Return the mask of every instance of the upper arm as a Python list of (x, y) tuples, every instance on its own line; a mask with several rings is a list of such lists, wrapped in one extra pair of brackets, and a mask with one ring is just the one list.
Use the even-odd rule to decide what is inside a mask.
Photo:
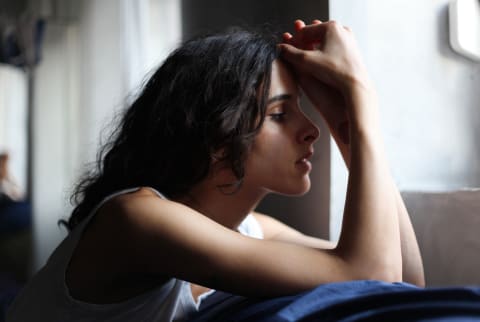
[(355, 271), (331, 250), (316, 249), (293, 243), (277, 240), (264, 240), (247, 237), (224, 227), (190, 208), (174, 202), (153, 197), (126, 203), (122, 208), (116, 227), (112, 233), (112, 237), (120, 242), (118, 246), (130, 271), (148, 274), (174, 277), (208, 287), (246, 295), (269, 296), (293, 293), (309, 289), (322, 283), (352, 279), (357, 278)]
[(336, 246), (336, 244), (330, 241), (306, 235), (279, 221), (267, 215), (255, 212), (253, 214), (256, 219), (259, 223), (262, 229), (265, 239), (270, 240), (274, 240), (287, 242), (306, 246), (321, 249), (334, 249)]

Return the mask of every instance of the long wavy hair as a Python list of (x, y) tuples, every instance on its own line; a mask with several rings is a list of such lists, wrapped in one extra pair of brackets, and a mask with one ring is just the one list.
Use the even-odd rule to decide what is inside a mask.
[(148, 81), (136, 99), (125, 111), (120, 122), (107, 142), (99, 151), (95, 168), (86, 173), (76, 186), (71, 199), (75, 207), (69, 219), (60, 222), (70, 230), (80, 223), (103, 198), (116, 191), (133, 187), (150, 186), (172, 198), (184, 195), (196, 184), (203, 180), (211, 170), (213, 154), (221, 150), (221, 159), (233, 172), (238, 181), (232, 185), (238, 186), (244, 176), (244, 163), (249, 149), (264, 120), (269, 88), (272, 63), (278, 57), (277, 38), (272, 32), (256, 32), (235, 28), (226, 32), (198, 37), (188, 41), (172, 52)]

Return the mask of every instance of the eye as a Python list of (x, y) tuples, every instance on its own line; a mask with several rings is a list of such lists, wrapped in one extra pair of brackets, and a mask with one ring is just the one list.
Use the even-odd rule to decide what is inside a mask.
[(274, 121), (275, 121), (279, 122), (284, 120), (286, 113), (284, 112), (281, 112), (277, 113), (273, 113), (269, 114), (270, 118)]

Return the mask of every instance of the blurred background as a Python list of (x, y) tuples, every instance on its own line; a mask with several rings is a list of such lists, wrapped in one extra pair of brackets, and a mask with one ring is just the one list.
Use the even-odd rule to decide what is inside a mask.
[[(181, 41), (201, 32), (223, 29), (232, 25), (271, 25), (275, 30), (291, 31), (294, 19), (335, 19), (353, 29), (378, 92), (381, 105), (382, 128), (392, 171), (412, 217), (423, 255), (428, 285), (480, 284), (480, 192), (475, 189), (480, 186), (480, 63), (453, 52), (449, 40), (449, 0), (404, 1), (400, 0), (302, 0), (227, 1), (215, 0), (0, 0), (0, 162), (2, 203), (0, 207), (0, 291), (18, 288), (43, 265), (52, 251), (67, 233), (57, 225), (57, 220), (67, 218), (72, 208), (68, 200), (74, 183), (93, 160), (102, 138), (108, 131), (111, 118), (130, 102), (148, 75)], [(323, 134), (317, 144), (312, 175), (313, 188), (306, 196), (299, 198), (268, 196), (260, 206), (260, 210), (271, 214), (308, 234), (336, 240), (340, 231), (345, 194), (347, 173), (342, 160), (324, 125), (305, 101), (306, 110), (320, 124)]]

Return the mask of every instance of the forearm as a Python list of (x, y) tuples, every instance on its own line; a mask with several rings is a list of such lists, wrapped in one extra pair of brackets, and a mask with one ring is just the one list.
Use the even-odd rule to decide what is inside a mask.
[(409, 215), (402, 198), (395, 184), (392, 184), (392, 188), (395, 192), (400, 231), (402, 254), (402, 263), (403, 281), (421, 286), (425, 286), (424, 272), (422, 260), (419, 248), (413, 227)]
[[(424, 274), (422, 261), (418, 245), (412, 225), (406, 208), (399, 192), (392, 179), (391, 188), (395, 196), (395, 202), (399, 224), (401, 246), (402, 262), (402, 279), (403, 281), (422, 286), (424, 285)], [(347, 169), (350, 169), (350, 149), (348, 144), (346, 144), (338, 132), (338, 128), (333, 128), (331, 125), (330, 131), (345, 162)]]
[[(391, 190), (391, 178), (383, 149), (383, 145), (374, 115), (360, 115), (359, 121), (350, 125), (350, 138), (349, 151), (350, 169), (342, 230), (338, 246), (340, 253), (357, 263), (355, 269), (375, 272), (379, 269), (387, 280), (400, 280), (402, 265), (400, 242), (399, 224), (395, 202), (395, 196)], [(361, 90), (352, 92), (350, 104), (354, 105), (351, 109), (365, 110), (370, 109), (375, 110), (376, 99), (371, 92)]]

